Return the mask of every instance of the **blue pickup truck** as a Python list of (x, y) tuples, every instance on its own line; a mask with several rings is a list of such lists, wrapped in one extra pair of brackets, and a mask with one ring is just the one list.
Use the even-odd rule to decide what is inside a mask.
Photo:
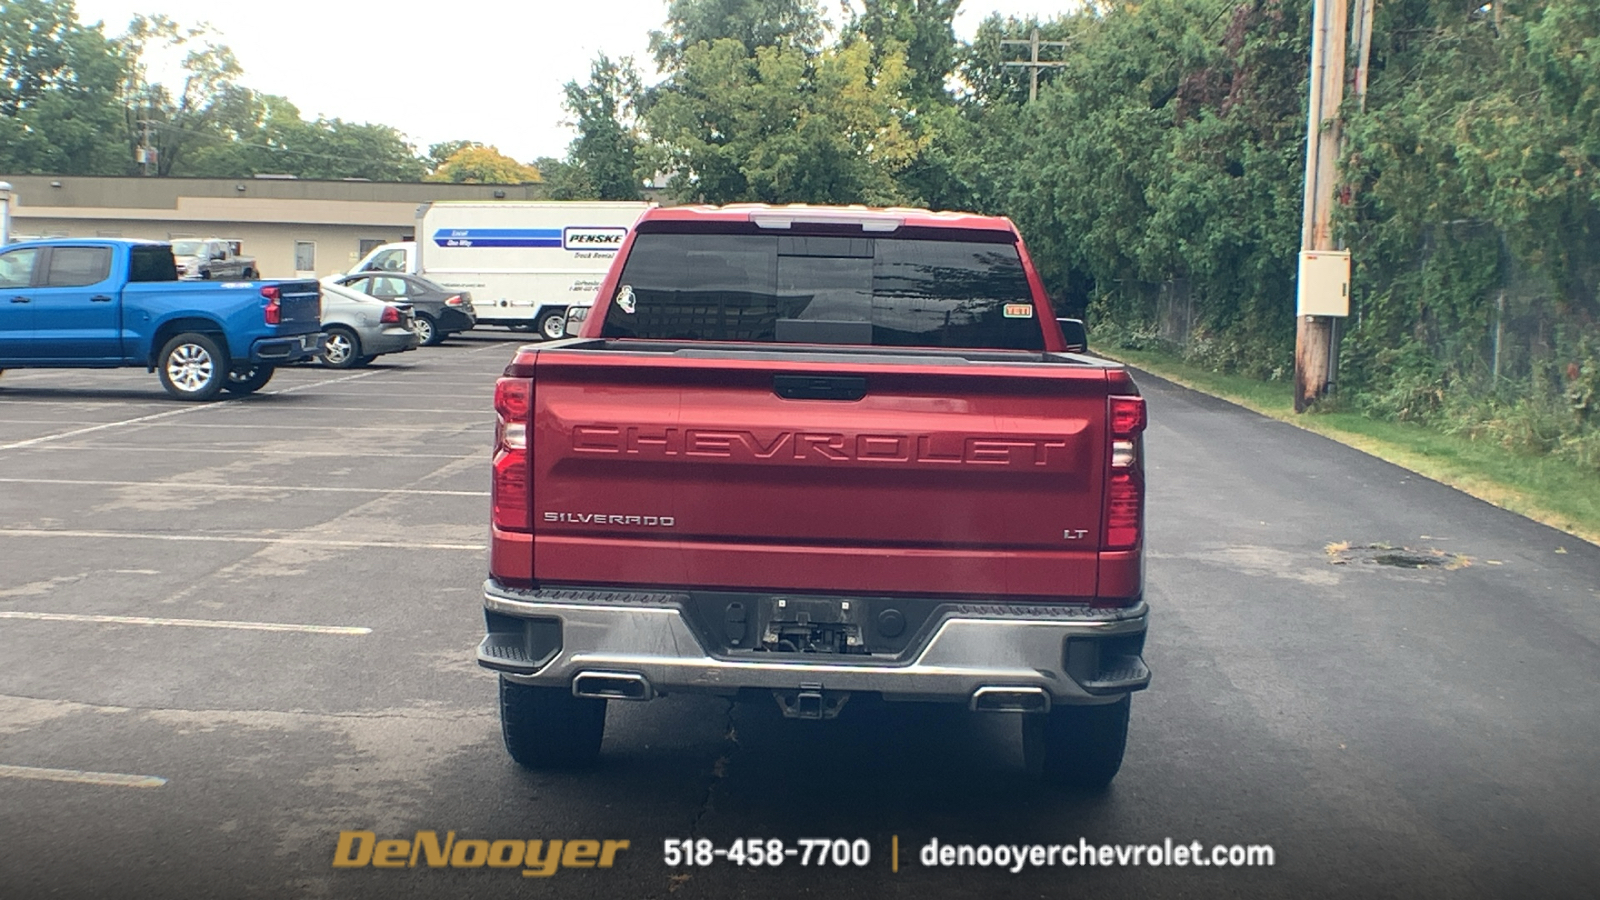
[(141, 367), (158, 373), (166, 392), (182, 400), (211, 400), (221, 393), (248, 394), (265, 386), (278, 365), (316, 358), (322, 350), (320, 286), (314, 281), (179, 282), (170, 244), (117, 239), (53, 239), (15, 244), (0, 251), (0, 368)]

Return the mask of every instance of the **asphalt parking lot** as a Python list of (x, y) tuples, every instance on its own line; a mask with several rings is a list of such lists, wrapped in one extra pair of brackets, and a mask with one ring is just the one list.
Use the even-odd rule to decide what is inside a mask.
[[(522, 339), (493, 331), (382, 359), (365, 371), (288, 368), (255, 396), (195, 406), (171, 401), (144, 371), (9, 371), (0, 376), (0, 897), (723, 897), (1390, 896), (1595, 896), (1600, 815), (1600, 654), (1600, 550), (1299, 430), (1147, 378), (1151, 406), (1150, 691), (1136, 697), (1125, 768), (1107, 796), (1082, 798), (1043, 791), (1022, 770), (1016, 720), (935, 708), (850, 706), (837, 722), (787, 722), (771, 706), (683, 696), (611, 707), (600, 766), (584, 772), (522, 772), (500, 747), (493, 676), (478, 668), (493, 381)], [(338, 834), (350, 829), (405, 840), (424, 830), (478, 840), (631, 840), (613, 867), (527, 879), (511, 868), (334, 869)], [(933, 838), (980, 843), (1205, 841), (1275, 846), (1275, 867), (1237, 869), (1118, 866), (1024, 871), (918, 867), (917, 849)], [(664, 838), (864, 838), (875, 854), (867, 868), (666, 867)], [(1407, 570), (1330, 559), (1329, 542), (1356, 540), (1439, 546), (1473, 562), (1459, 569)], [(898, 838), (901, 870), (887, 857)]]

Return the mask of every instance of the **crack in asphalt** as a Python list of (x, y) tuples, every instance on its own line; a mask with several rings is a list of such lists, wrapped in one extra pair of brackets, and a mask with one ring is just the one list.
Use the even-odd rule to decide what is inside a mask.
[(691, 838), (698, 837), (701, 822), (710, 811), (711, 803), (716, 789), (726, 778), (728, 765), (731, 761), (732, 754), (740, 748), (734, 721), (735, 701), (729, 698), (726, 702), (724, 741), (733, 745), (733, 749), (717, 758), (712, 764), (711, 775), (701, 800), (692, 818), (688, 832)]

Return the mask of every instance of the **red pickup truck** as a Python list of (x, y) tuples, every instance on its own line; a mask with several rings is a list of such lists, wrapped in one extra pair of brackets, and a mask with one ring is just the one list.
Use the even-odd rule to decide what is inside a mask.
[(499, 673), (503, 737), (513, 759), (529, 768), (585, 764), (598, 756), (608, 700), (646, 701), (669, 692), (695, 692), (777, 703), (788, 717), (831, 719), (852, 696), (960, 704), (976, 712), (1021, 715), (1025, 761), (1049, 782), (1094, 790), (1110, 783), (1123, 759), (1131, 693), (1146, 687), (1143, 561), (1145, 403), (1123, 366), (1069, 351), (1015, 226), (1003, 218), (921, 210), (786, 206), (649, 209), (625, 240), (578, 338), (521, 348), (496, 385), (490, 566), (480, 664)]

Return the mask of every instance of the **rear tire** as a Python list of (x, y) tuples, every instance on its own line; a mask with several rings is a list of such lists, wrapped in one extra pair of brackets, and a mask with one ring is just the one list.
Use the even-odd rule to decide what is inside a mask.
[(242, 272), (242, 279), (247, 281), (256, 279), (259, 277), (257, 272), (254, 269), (248, 268)]
[(1120, 768), (1125, 749), (1131, 701), (1126, 695), (1115, 703), (1091, 706), (1055, 706), (1048, 714), (1023, 716), (1024, 759), (1028, 768), (1046, 782), (1070, 790), (1097, 793), (1107, 789)]
[(420, 346), (434, 346), (442, 342), (447, 335), (439, 329), (433, 318), (424, 314), (419, 314), (415, 316), (414, 329), (420, 340)]
[(321, 360), (325, 366), (342, 369), (355, 367), (362, 356), (359, 339), (355, 332), (342, 326), (334, 326), (327, 329), (327, 339)]
[(228, 374), (228, 378), (223, 387), (226, 392), (241, 396), (256, 392), (270, 381), (275, 372), (275, 367), (268, 365), (234, 368)]
[(226, 355), (215, 338), (201, 333), (184, 333), (171, 338), (163, 347), (156, 360), (156, 367), (163, 386), (171, 396), (184, 401), (206, 401), (214, 399), (227, 383), (230, 365)]
[(605, 724), (606, 700), (573, 697), (569, 689), (515, 684), (502, 677), (499, 681), (501, 723), (504, 743), (513, 760), (525, 768), (534, 769), (583, 767), (594, 764), (598, 757)]

